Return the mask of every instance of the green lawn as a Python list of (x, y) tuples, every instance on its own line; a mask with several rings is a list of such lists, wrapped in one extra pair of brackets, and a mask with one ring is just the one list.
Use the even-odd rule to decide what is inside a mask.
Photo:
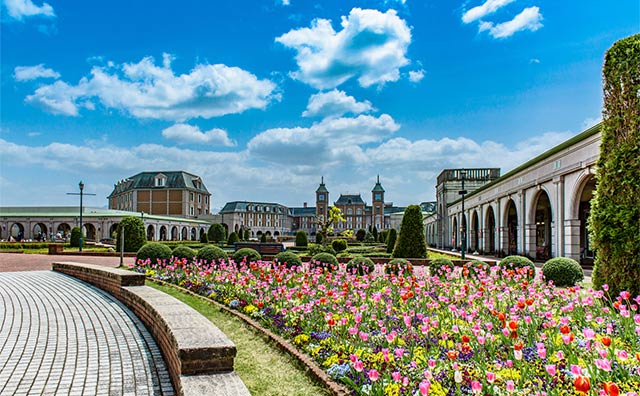
[(276, 346), (271, 344), (246, 325), (238, 318), (218, 309), (214, 305), (170, 287), (160, 285), (147, 281), (147, 285), (171, 295), (195, 309), (210, 320), (228, 336), (236, 345), (238, 351), (234, 366), (236, 371), (253, 395), (268, 396), (319, 396), (332, 394), (326, 389), (317, 384), (305, 374), (305, 368), (288, 355), (281, 352)]

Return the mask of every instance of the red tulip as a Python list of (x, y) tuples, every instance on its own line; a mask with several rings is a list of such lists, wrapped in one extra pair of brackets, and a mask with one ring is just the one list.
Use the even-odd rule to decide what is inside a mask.
[(604, 382), (603, 385), (605, 391), (608, 396), (619, 396), (620, 391), (618, 385), (613, 382)]
[(586, 394), (590, 389), (590, 381), (588, 377), (579, 376), (581, 377), (577, 377), (574, 381), (574, 385), (576, 389), (576, 391)]

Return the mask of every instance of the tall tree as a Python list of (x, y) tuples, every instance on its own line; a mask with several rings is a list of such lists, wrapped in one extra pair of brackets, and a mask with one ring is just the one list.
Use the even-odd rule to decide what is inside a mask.
[(423, 232), (423, 218), (421, 209), (419, 205), (411, 205), (406, 208), (403, 216), (397, 241), (392, 254), (394, 258), (427, 258), (427, 250), (426, 241)]
[(607, 283), (611, 296), (616, 297), (620, 291), (629, 291), (632, 296), (640, 295), (640, 130), (640, 35), (635, 35), (616, 42), (606, 53), (603, 71), (603, 93), (604, 99), (602, 132), (602, 139), (596, 174), (596, 192), (593, 200), (589, 224), (593, 245), (596, 250), (596, 258), (592, 281), (595, 287), (600, 288)]

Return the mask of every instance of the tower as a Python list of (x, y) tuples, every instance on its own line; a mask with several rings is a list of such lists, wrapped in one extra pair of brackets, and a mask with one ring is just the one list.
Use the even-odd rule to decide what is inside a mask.
[(324, 177), (322, 177), (321, 182), (319, 186), (316, 191), (316, 216), (318, 217), (323, 216), (323, 219), (327, 220), (329, 201), (329, 192), (326, 187), (324, 183)]
[(376, 183), (372, 190), (372, 225), (376, 227), (379, 231), (385, 228), (384, 215), (384, 195), (385, 191), (380, 182), (378, 174)]

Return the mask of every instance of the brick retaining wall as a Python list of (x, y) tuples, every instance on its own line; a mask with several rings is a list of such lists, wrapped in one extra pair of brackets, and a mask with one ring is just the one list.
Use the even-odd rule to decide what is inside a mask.
[(153, 336), (162, 352), (177, 394), (189, 396), (194, 395), (247, 396), (249, 392), (235, 372), (233, 366), (237, 347), (214, 324), (190, 307), (176, 299), (157, 290), (144, 286), (145, 275), (124, 270), (88, 264), (57, 262), (53, 264), (53, 270), (78, 278), (108, 292), (128, 306), (141, 320)]

